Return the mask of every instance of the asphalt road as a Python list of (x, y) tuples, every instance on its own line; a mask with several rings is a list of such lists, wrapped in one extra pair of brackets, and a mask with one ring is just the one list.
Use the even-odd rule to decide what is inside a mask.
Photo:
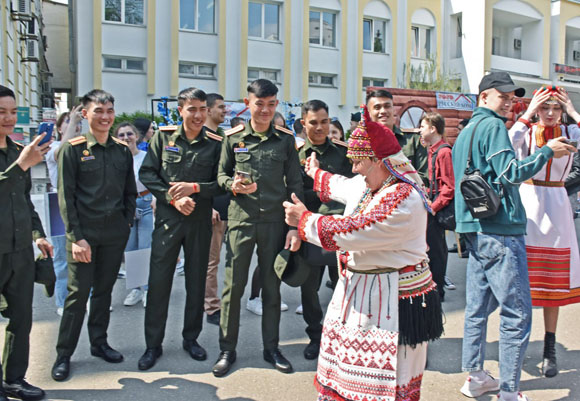
[[(283, 299), (291, 309), (282, 313), (281, 330), (281, 350), (293, 364), (296, 372), (286, 375), (278, 372), (262, 359), (260, 324), (261, 318), (244, 309), (242, 311), (238, 359), (229, 375), (218, 379), (211, 374), (211, 369), (218, 355), (218, 326), (206, 324), (198, 341), (208, 350), (208, 360), (203, 362), (193, 361), (181, 347), (181, 334), (184, 298), (184, 277), (175, 277), (163, 354), (153, 370), (142, 372), (137, 369), (137, 361), (145, 349), (143, 329), (144, 310), (141, 304), (125, 308), (122, 303), (126, 293), (124, 280), (118, 280), (114, 292), (109, 339), (111, 345), (125, 355), (125, 362), (118, 364), (109, 364), (90, 355), (86, 327), (83, 331), (77, 350), (72, 359), (72, 375), (66, 382), (54, 382), (50, 376), (50, 370), (56, 356), (55, 345), (59, 319), (55, 312), (54, 301), (45, 297), (37, 284), (34, 305), (34, 322), (31, 337), (30, 365), (27, 376), (28, 381), (45, 389), (50, 400), (100, 401), (111, 400), (179, 400), (278, 401), (315, 400), (317, 395), (313, 385), (316, 362), (304, 360), (301, 352), (308, 342), (302, 317), (293, 312), (300, 302), (299, 290), (284, 285), (282, 289)], [(539, 372), (543, 346), (543, 322), (541, 309), (534, 308), (532, 334), (525, 360), (521, 388), (531, 400), (580, 400), (580, 304), (562, 307), (557, 337), (557, 350), (561, 373), (553, 379), (542, 378)], [(448, 274), (457, 285), (457, 290), (448, 292), (444, 305), (445, 317), (445, 336), (429, 347), (429, 367), (424, 376), (421, 399), (429, 401), (466, 400), (459, 391), (466, 375), (461, 372), (461, 347), (465, 298), (465, 259), (458, 259), (456, 254), (450, 254)], [(497, 376), (499, 320), (497, 310), (491, 317), (488, 332), (487, 360), (485, 368)], [(321, 301), (327, 306), (332, 292), (324, 286), (320, 291)], [(496, 400), (495, 396), (491, 394), (477, 398), (481, 401)], [(223, 259), (220, 271), (223, 275)]]

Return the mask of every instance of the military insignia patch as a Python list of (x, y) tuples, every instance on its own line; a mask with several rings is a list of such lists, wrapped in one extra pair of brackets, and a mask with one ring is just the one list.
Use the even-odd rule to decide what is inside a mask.
[(238, 147), (241, 148), (245, 148), (245, 144), (242, 140), (242, 142), (239, 142)]
[(90, 154), (89, 151), (85, 149), (83, 152), (82, 152), (84, 156), (88, 156)]
[(95, 158), (95, 156), (84, 156), (86, 157), (81, 157), (81, 161), (84, 162), (90, 160), (94, 160)]
[(168, 145), (171, 147), (174, 147), (175, 146), (175, 142), (173, 141), (169, 141)]

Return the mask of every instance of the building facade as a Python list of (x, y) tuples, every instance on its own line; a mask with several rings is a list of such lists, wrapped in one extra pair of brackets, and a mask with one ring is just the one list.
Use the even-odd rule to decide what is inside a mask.
[(518, 0), (245, 0), (227, 2), (223, 0), (70, 0), (69, 6), (73, 15), (73, 49), (77, 95), (94, 88), (103, 88), (115, 94), (118, 111), (151, 111), (151, 99), (163, 96), (174, 97), (182, 87), (197, 86), (208, 92), (219, 92), (228, 100), (236, 101), (245, 97), (247, 82), (263, 77), (276, 82), (280, 89), (279, 99), (294, 104), (315, 98), (327, 101), (332, 114), (346, 124), (363, 99), (365, 86), (404, 87), (412, 76), (411, 71), (433, 64), (463, 92), (477, 93), (477, 86), (484, 72), (499, 70), (510, 71), (516, 82), (526, 88), (528, 94), (540, 85), (555, 82), (567, 87), (575, 101), (580, 101), (580, 41), (580, 5), (578, 1)]
[(17, 130), (22, 133), (25, 141), (29, 134), (35, 134), (38, 123), (43, 121), (43, 108), (53, 108), (53, 94), (50, 81), (50, 73), (45, 55), (46, 45), (46, 38), (43, 31), (42, 4), (40, 0), (1, 0), (0, 5), (0, 66), (0, 83), (14, 90), (19, 110)]

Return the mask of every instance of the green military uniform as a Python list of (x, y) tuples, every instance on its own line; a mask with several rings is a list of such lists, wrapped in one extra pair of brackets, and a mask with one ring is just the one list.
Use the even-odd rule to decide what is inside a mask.
[[(152, 246), (150, 262), (149, 285), (145, 318), (145, 335), (147, 348), (161, 347), (164, 336), (171, 290), (176, 262), (182, 246), (185, 258), (184, 265), (186, 294), (183, 334), (184, 340), (196, 340), (202, 330), (204, 295), (212, 227), (212, 196), (221, 193), (216, 180), (221, 144), (221, 138), (206, 132), (205, 126), (192, 142), (187, 138), (182, 125), (167, 132), (157, 132), (152, 139), (148, 152), (139, 171), (139, 179), (157, 199), (155, 226), (152, 236)], [(199, 184), (199, 192), (191, 195), (196, 204), (192, 213), (186, 216), (181, 213), (170, 203), (172, 199), (168, 192), (171, 182), (187, 182)]]
[(30, 171), (25, 172), (15, 163), (23, 147), (6, 137), (7, 147), (0, 149), (0, 215), (0, 294), (6, 299), (7, 307), (1, 314), (9, 320), (6, 328), (5, 343), (2, 359), (4, 381), (13, 382), (24, 377), (27, 371), (29, 356), (29, 336), (32, 324), (32, 306), (35, 270), (32, 241), (45, 236), (40, 220), (30, 199), (31, 181)]
[[(320, 168), (331, 173), (349, 177), (353, 176), (351, 164), (346, 156), (347, 144), (341, 141), (331, 141), (328, 137), (322, 145), (313, 145), (307, 137), (304, 144), (299, 147), (299, 158), (302, 165), (311, 154), (315, 153), (320, 164)], [(303, 317), (307, 325), (306, 332), (312, 342), (320, 342), (321, 337), (323, 313), (318, 296), (318, 291), (324, 270), (325, 265), (318, 265), (310, 263), (310, 275), (306, 281), (301, 287), (301, 298), (303, 309)], [(335, 201), (322, 203), (318, 195), (313, 189), (313, 179), (303, 173), (305, 205), (309, 211), (325, 215), (344, 214), (344, 205)], [(315, 252), (321, 252), (322, 249), (311, 244), (302, 243), (302, 247), (309, 247)], [(334, 263), (328, 268), (337, 270), (336, 258), (334, 258)], [(306, 252), (303, 260), (308, 263)]]
[[(105, 144), (99, 144), (93, 134), (89, 133), (63, 144), (59, 152), (58, 172), (59, 176), (58, 185), (59, 207), (66, 231), (68, 268), (68, 295), (66, 299), (56, 347), (58, 357), (70, 356), (74, 353), (83, 323), (88, 298), (92, 287), (88, 327), (90, 342), (93, 347), (107, 342), (107, 331), (110, 315), (111, 293), (116, 280), (135, 213), (137, 192), (133, 170), (133, 157), (126, 144), (115, 138), (108, 136)], [(72, 244), (83, 239), (87, 241), (91, 249), (91, 263), (82, 263), (74, 260), (72, 254)]]
[(419, 134), (415, 133), (405, 133), (397, 126), (393, 126), (393, 131), (398, 142), (401, 147), (404, 154), (411, 162), (419, 174), (424, 184), (428, 187), (429, 183), (428, 170), (428, 157), (427, 150), (421, 143), (421, 138)]
[(243, 171), (249, 173), (257, 184), (257, 191), (251, 194), (240, 194), (232, 197), (228, 211), (228, 224), (225, 287), (223, 291), (220, 327), (220, 350), (225, 351), (232, 351), (236, 348), (239, 329), (240, 301), (247, 283), (249, 266), (256, 244), (260, 271), (263, 306), (262, 329), (264, 350), (273, 350), (278, 347), (279, 337), (280, 305), (280, 282), (272, 266), (276, 256), (284, 246), (287, 227), (284, 222), (284, 214), (283, 201), (289, 200), (292, 192), (302, 199), (302, 180), (299, 161), (294, 138), (290, 130), (273, 125), (264, 133), (255, 133), (249, 121), (245, 126), (239, 126), (227, 131), (222, 148), (218, 176), (218, 184), (230, 193), (235, 171)]

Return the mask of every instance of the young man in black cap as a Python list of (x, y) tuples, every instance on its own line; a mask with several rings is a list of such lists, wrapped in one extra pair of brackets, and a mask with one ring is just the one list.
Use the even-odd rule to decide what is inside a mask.
[[(499, 401), (525, 401), (528, 397), (518, 392), (523, 360), (529, 339), (531, 326), (531, 299), (524, 236), (526, 228), (526, 217), (518, 190), (519, 184), (535, 175), (549, 159), (561, 157), (575, 151), (574, 147), (564, 143), (561, 138), (552, 140), (539, 151), (518, 162), (505, 126), (514, 96), (523, 97), (525, 89), (516, 86), (507, 72), (494, 72), (483, 77), (479, 87), (479, 102), (469, 123), (457, 140), (453, 149), (453, 163), (456, 186), (455, 205), (457, 226), (456, 231), (465, 234), (469, 255), (466, 284), (466, 300), (462, 362), (462, 367), (469, 375), (461, 391), (466, 397), (477, 397), (487, 392), (500, 390)], [(472, 155), (472, 168), (478, 169), (492, 188), (498, 193), (503, 193), (500, 208), (494, 216), (478, 219), (472, 216), (460, 191), (460, 183), (466, 169), (468, 153)], [(485, 339), (488, 317), (499, 305), (501, 309), (500, 318), (499, 360), (500, 380), (495, 379), (483, 370), (485, 355)], [(474, 134), (473, 145), (470, 150), (470, 141)]]

